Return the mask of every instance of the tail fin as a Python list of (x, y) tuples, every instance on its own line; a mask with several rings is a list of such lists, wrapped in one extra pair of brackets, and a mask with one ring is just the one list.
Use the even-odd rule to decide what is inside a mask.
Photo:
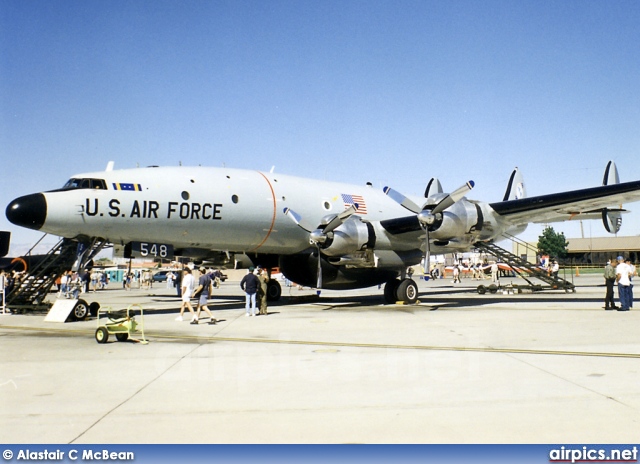
[(610, 185), (619, 184), (620, 182), (618, 171), (616, 166), (613, 161), (609, 161), (605, 169), (603, 180), (603, 185)]
[(443, 193), (443, 189), (439, 179), (435, 178), (431, 178), (426, 187), (424, 197), (428, 198), (433, 195)]
[(521, 173), (517, 167), (513, 171), (510, 177), (504, 197), (503, 201), (515, 200), (527, 197), (523, 177)]

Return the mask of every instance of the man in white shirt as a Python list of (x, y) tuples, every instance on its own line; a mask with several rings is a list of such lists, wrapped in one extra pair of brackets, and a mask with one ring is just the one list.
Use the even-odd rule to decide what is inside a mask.
[(629, 267), (630, 272), (629, 273), (630, 286), (628, 287), (630, 288), (629, 293), (629, 308), (632, 309), (633, 307), (633, 278), (637, 276), (636, 266), (632, 264), (630, 258), (626, 258), (625, 262)]
[(196, 319), (195, 313), (190, 302), (190, 300), (193, 295), (195, 287), (195, 279), (192, 273), (190, 268), (186, 267), (183, 272), (184, 274), (181, 282), (182, 292), (182, 302), (180, 310), (180, 315), (175, 319), (178, 321), (182, 321), (185, 308), (189, 309), (192, 314), (192, 321)]
[(618, 256), (618, 264), (616, 268), (616, 280), (618, 283), (618, 291), (620, 303), (619, 311), (628, 311), (630, 308), (630, 296), (631, 284), (630, 277), (631, 271), (630, 266), (625, 263), (623, 256)]

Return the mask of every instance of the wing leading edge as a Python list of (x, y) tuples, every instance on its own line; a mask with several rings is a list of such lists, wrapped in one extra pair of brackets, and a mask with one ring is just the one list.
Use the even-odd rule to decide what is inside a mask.
[(640, 201), (640, 180), (631, 182), (621, 183), (565, 192), (498, 202), (490, 204), (491, 208), (510, 222), (519, 224), (531, 222), (537, 223), (569, 220), (577, 216), (581, 218), (590, 218), (600, 217), (602, 209), (614, 207), (626, 203)]

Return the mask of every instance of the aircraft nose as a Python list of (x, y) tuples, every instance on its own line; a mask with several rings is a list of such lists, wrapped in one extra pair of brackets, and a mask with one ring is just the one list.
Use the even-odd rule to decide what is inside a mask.
[(46, 200), (43, 194), (39, 193), (20, 197), (12, 201), (6, 208), (6, 217), (13, 224), (27, 228), (38, 230), (44, 225), (47, 214), (47, 205)]

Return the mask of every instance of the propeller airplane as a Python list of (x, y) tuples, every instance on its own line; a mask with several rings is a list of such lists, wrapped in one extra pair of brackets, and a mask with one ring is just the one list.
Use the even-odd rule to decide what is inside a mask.
[[(308, 179), (268, 172), (208, 167), (154, 167), (114, 170), (111, 162), (105, 171), (75, 175), (60, 189), (23, 196), (12, 201), (6, 209), (6, 216), (13, 224), (74, 240), (87, 245), (97, 241), (128, 247), (132, 256), (150, 256), (169, 259), (178, 255), (221, 265), (246, 256), (255, 265), (278, 269), (292, 282), (319, 289), (351, 289), (385, 285), (384, 294), (386, 302), (416, 302), (418, 295), (417, 284), (407, 274), (408, 267), (422, 263), (427, 271), (431, 255), (470, 251), (477, 242), (499, 241), (505, 234), (516, 235), (524, 231), (529, 223), (547, 223), (576, 219), (602, 219), (607, 232), (617, 233), (621, 226), (622, 203), (640, 201), (640, 181), (621, 183), (614, 162), (608, 162), (601, 186), (527, 198), (522, 173), (516, 168), (512, 173), (502, 202), (489, 203), (466, 199), (475, 182), (469, 181), (451, 193), (445, 193), (438, 179), (430, 179), (423, 198), (407, 196), (389, 187), (381, 191), (372, 187)], [(268, 297), (273, 300), (280, 298), (281, 289), (277, 281), (271, 280)]]

